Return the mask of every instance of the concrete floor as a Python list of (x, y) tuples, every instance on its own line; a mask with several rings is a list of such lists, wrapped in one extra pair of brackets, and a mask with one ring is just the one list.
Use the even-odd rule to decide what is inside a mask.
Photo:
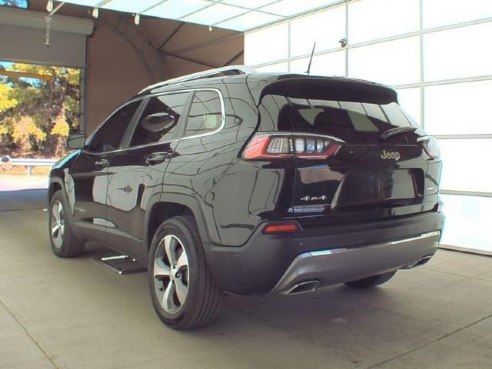
[(411, 271), (402, 271), (386, 285), (369, 291), (355, 291), (339, 286), (328, 288), (324, 292), (301, 296), (249, 297), (227, 296), (219, 318), (215, 324), (202, 330), (183, 333), (166, 328), (153, 313), (148, 293), (145, 273), (119, 276), (91, 259), (104, 250), (92, 245), (83, 257), (62, 261), (51, 254), (48, 240), (43, 190), (0, 192), (0, 368), (42, 369), (47, 368), (91, 369), (96, 368), (211, 368), (216, 369), (263, 368), (362, 368), (406, 369), (411, 368), (433, 368), (492, 369), (492, 258), (441, 250), (428, 265)]

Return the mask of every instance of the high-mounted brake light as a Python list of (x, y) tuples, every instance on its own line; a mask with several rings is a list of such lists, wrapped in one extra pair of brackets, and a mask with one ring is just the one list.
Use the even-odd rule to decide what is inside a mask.
[(268, 134), (257, 134), (250, 140), (242, 154), (242, 158), (246, 160), (279, 159), (295, 157), (305, 159), (326, 159), (336, 154), (340, 147), (340, 143), (325, 137), (321, 136), (297, 134), (290, 135)]
[(437, 141), (438, 140), (433, 137), (429, 136), (423, 136), (425, 137), (420, 137), (417, 141), (421, 143), (425, 151), (429, 156), (431, 159), (438, 158), (440, 155), (440, 151), (439, 146)]

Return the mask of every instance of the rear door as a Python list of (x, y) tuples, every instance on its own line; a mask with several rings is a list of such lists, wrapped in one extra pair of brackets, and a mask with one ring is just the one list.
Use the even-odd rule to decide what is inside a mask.
[(273, 109), (278, 111), (278, 130), (290, 133), (295, 156), (296, 170), (294, 189), (293, 211), (304, 225), (309, 225), (374, 220), (431, 210), (437, 201), (437, 184), (439, 180), (440, 162), (433, 166), (434, 158), (430, 157), (424, 149), (423, 141), (428, 139), (415, 122), (404, 113), (389, 93), (381, 93), (382, 87), (353, 83), (338, 94), (331, 87), (329, 83), (315, 85), (316, 89), (302, 88), (302, 81), (298, 81), (295, 85), (282, 87), (281, 94), (273, 94), (262, 97), (262, 105)]

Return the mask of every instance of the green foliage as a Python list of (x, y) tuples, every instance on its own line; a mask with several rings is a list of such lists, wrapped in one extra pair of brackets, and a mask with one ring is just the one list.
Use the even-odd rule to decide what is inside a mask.
[(18, 102), (15, 98), (12, 98), (12, 89), (9, 85), (0, 84), (0, 113), (1, 113), (9, 109), (15, 108), (17, 106)]
[(29, 150), (31, 147), (31, 140), (38, 144), (46, 139), (46, 133), (44, 132), (37, 126), (32, 118), (28, 116), (22, 116), (13, 124), (12, 135), (11, 133), (12, 138), (17, 145), (25, 151)]
[(40, 66), (17, 63), (13, 63), (6, 70), (23, 73), (23, 77), (12, 76), (12, 74), (2, 73), (3, 68), (0, 63), (0, 146), (9, 148), (10, 153), (16, 156), (38, 156), (49, 157), (64, 155), (64, 142), (70, 131), (79, 129), (79, 108), (80, 90), (79, 81), (80, 71), (76, 69), (46, 66)]
[(64, 114), (60, 114), (60, 115), (55, 121), (52, 129), (51, 132), (52, 135), (57, 135), (64, 138), (67, 138), (69, 134), (70, 129), (69, 125), (66, 120)]

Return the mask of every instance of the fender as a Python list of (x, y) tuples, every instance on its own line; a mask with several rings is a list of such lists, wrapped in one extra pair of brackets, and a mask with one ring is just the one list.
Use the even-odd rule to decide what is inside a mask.
[[(55, 184), (59, 185), (62, 191), (62, 194), (66, 203), (68, 204), (68, 200), (66, 195), (66, 191), (63, 178), (62, 178), (58, 176), (56, 177), (50, 177), (49, 181), (47, 197), (48, 205), (48, 207), (51, 200), (51, 198), (55, 191), (54, 192), (53, 188)], [(70, 212), (68, 212), (69, 218), (71, 222), (73, 219), (73, 214)], [(63, 176), (63, 172), (59, 172), (61, 173), (59, 174)]]
[[(190, 209), (194, 216), (199, 234), (203, 244), (206, 258), (210, 261), (211, 255), (211, 244), (216, 243), (220, 243), (220, 238), (216, 229), (209, 227), (209, 223), (206, 220), (198, 200), (194, 197), (189, 195), (165, 192), (167, 193), (154, 194), (148, 204), (148, 210), (145, 215), (145, 229), (148, 230), (150, 225), (151, 219), (152, 209), (160, 203), (175, 203), (186, 207)], [(148, 260), (148, 252), (152, 240), (147, 230), (144, 236), (144, 244), (146, 247), (146, 252), (145, 259)]]

